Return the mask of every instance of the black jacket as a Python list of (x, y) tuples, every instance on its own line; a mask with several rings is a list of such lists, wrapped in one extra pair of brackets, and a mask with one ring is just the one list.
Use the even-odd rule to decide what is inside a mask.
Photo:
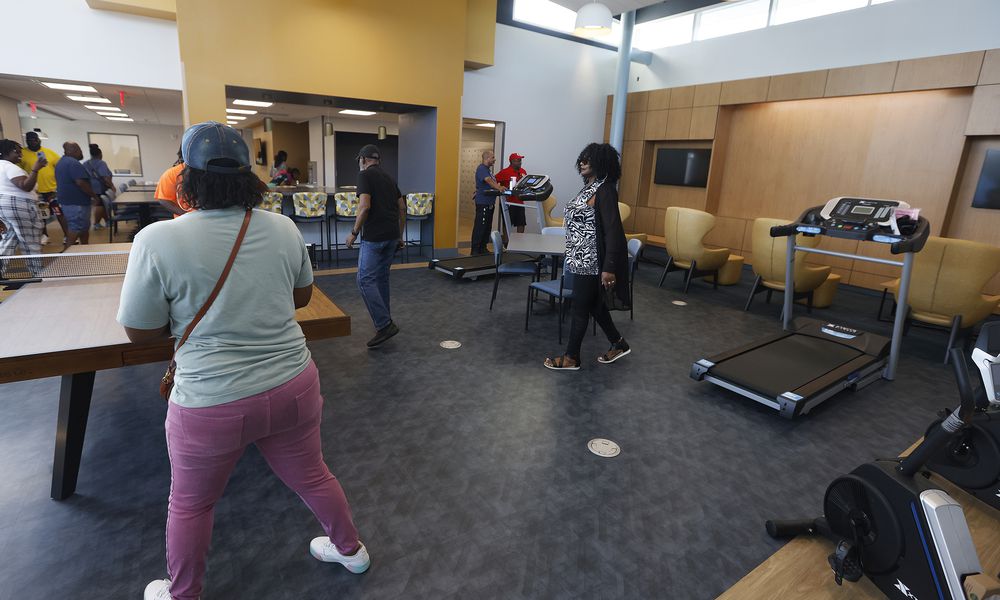
[(622, 305), (608, 308), (628, 308), (631, 304), (628, 282), (629, 281), (627, 244), (618, 206), (618, 196), (616, 184), (606, 181), (598, 189), (595, 196), (597, 247), (601, 271), (615, 274), (616, 284), (614, 288), (615, 295)]

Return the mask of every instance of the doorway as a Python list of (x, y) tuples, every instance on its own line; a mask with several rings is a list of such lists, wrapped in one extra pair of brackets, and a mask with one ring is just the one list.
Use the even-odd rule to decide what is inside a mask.
[[(499, 170), (504, 146), (504, 122), (480, 119), (464, 118), (463, 122), (460, 158), (460, 184), (458, 208), (458, 248), (471, 248), (471, 236), (475, 214), (474, 194), (475, 190), (475, 172), (482, 159), (482, 151), (493, 150), (497, 158), (497, 163), (494, 168), (494, 173)], [(499, 211), (494, 215), (494, 228), (496, 228)]]

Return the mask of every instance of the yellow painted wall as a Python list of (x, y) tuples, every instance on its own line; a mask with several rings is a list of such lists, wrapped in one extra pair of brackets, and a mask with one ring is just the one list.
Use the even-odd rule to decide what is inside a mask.
[[(243, 0), (236, 9), (229, 3), (194, 0), (177, 0), (177, 21), (184, 81), (184, 111), (186, 123), (209, 119), (222, 120), (225, 115), (225, 85), (229, 85), (416, 104), (437, 108), (435, 246), (456, 247), (457, 202), (462, 93), (467, 23), (466, 2), (452, 1), (374, 3), (358, 0), (285, 0), (278, 8), (272, 0)], [(479, 9), (470, 26), (487, 31), (495, 27), (495, 0), (492, 15)]]

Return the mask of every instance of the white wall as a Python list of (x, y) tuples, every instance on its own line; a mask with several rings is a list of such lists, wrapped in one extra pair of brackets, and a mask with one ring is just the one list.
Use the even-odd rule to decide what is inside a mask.
[[(309, 135), (309, 161), (316, 163), (316, 184), (320, 186), (325, 186), (325, 179), (323, 155), (323, 116), (308, 119)], [(308, 179), (308, 173), (302, 173), (302, 177)]]
[(62, 156), (62, 144), (67, 141), (75, 141), (81, 145), (85, 158), (89, 158), (88, 145), (88, 132), (134, 134), (139, 136), (140, 154), (143, 173), (141, 177), (131, 176), (114, 177), (116, 184), (133, 179), (156, 182), (162, 173), (175, 163), (183, 128), (175, 126), (120, 123), (105, 120), (97, 121), (72, 121), (41, 118), (35, 119), (21, 118), (21, 126), (25, 132), (38, 127), (49, 137), (42, 144)]
[(3, 1), (5, 41), (8, 47), (17, 49), (0, 60), (0, 73), (179, 90), (182, 85), (176, 22), (91, 9), (84, 0), (32, 0), (28, 2)]
[(654, 51), (653, 63), (647, 66), (632, 64), (629, 91), (637, 91), (866, 64), (957, 53), (1000, 47), (1000, 0), (896, 0), (888, 3)]
[[(551, 178), (560, 206), (583, 186), (574, 166), (575, 158), (587, 143), (603, 140), (606, 97), (613, 89), (616, 54), (611, 51), (499, 24), (496, 29), (495, 66), (465, 73), (462, 117), (506, 122), (506, 133), (503, 157), (498, 156), (495, 172), (507, 164), (507, 155), (514, 151), (524, 155), (523, 167), (530, 173), (546, 174)], [(519, 79), (521, 85), (511, 85)]]

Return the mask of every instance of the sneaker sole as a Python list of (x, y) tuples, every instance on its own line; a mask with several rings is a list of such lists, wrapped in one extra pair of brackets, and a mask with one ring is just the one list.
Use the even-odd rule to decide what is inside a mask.
[(556, 371), (578, 371), (581, 367), (578, 365), (574, 367), (559, 367), (553, 366), (543, 362), (543, 366), (548, 369)]
[(609, 360), (604, 360), (603, 355), (598, 357), (598, 362), (602, 364), (610, 364), (631, 353), (631, 349), (629, 349), (617, 355), (613, 358)]
[(393, 337), (399, 333), (398, 327), (397, 330), (387, 337), (377, 343), (373, 344), (369, 344), (366, 346), (370, 349), (379, 347), (388, 341)]
[(310, 553), (315, 559), (325, 563), (339, 564), (351, 573), (358, 574), (364, 573), (369, 569), (371, 564), (370, 560), (361, 568), (354, 565), (350, 565), (337, 561), (330, 561), (326, 560), (316, 553), (310, 547)]

